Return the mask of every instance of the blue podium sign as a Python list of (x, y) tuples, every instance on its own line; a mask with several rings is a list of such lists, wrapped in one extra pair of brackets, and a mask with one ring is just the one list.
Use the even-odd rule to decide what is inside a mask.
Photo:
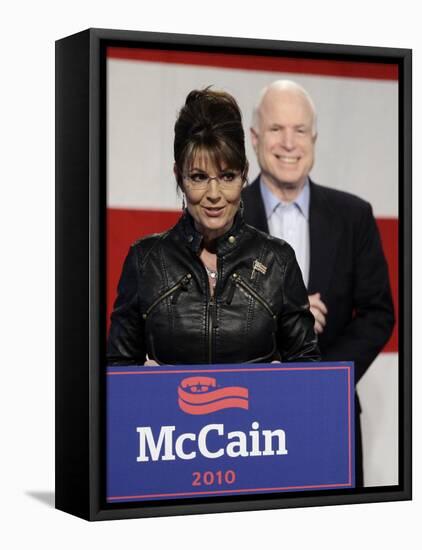
[(354, 488), (354, 407), (353, 362), (325, 363), (255, 364), (140, 367), (107, 367), (107, 466), (106, 495), (108, 503), (291, 491)]

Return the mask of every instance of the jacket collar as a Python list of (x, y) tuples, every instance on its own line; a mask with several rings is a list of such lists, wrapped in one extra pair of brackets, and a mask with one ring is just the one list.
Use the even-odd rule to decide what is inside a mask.
[[(243, 213), (241, 209), (235, 215), (233, 224), (229, 231), (217, 239), (216, 247), (217, 255), (222, 256), (232, 251), (236, 248), (242, 237), (245, 229), (245, 223), (243, 219)], [(200, 250), (203, 237), (201, 233), (196, 230), (193, 218), (186, 209), (183, 215), (176, 226), (183, 241), (195, 254), (198, 254)]]

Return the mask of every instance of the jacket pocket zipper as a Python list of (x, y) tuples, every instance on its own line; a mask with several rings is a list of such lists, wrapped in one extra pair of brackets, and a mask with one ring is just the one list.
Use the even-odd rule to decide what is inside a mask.
[(235, 285), (241, 287), (251, 296), (258, 302), (266, 309), (273, 319), (276, 319), (276, 316), (266, 301), (252, 288), (236, 273), (231, 274), (232, 283), (232, 287), (229, 291), (229, 295), (227, 301), (228, 305), (232, 301), (234, 292)]
[[(188, 285), (192, 277), (190, 273), (185, 274), (175, 285), (166, 291), (153, 302), (143, 315), (143, 320), (147, 319), (153, 309), (162, 301), (179, 290), (179, 292), (184, 289), (187, 289), (187, 285)], [(177, 299), (178, 294), (174, 295)], [(176, 300), (173, 300), (174, 304)]]

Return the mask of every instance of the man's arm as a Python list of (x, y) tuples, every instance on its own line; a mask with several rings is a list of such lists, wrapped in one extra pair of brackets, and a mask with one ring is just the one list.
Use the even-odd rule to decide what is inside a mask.
[(369, 204), (365, 202), (359, 222), (356, 227), (353, 293), (353, 318), (345, 327), (343, 331), (323, 353), (323, 359), (328, 361), (349, 358), (355, 362), (355, 377), (358, 381), (389, 339), (394, 326), (394, 313), (387, 265), (383, 252), (378, 229)]
[(314, 325), (314, 329), (317, 334), (321, 334), (326, 326), (326, 317), (328, 313), (327, 307), (321, 299), (320, 293), (315, 293), (308, 296), (310, 305), (310, 310), (314, 317), (315, 321)]

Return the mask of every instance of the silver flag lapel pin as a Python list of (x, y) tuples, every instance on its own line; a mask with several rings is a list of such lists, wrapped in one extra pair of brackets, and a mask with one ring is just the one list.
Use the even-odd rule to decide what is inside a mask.
[(259, 272), (265, 275), (267, 270), (267, 267), (263, 264), (257, 260), (254, 260), (253, 264), (252, 275), (251, 273), (251, 278), (252, 280), (255, 276), (256, 272)]

